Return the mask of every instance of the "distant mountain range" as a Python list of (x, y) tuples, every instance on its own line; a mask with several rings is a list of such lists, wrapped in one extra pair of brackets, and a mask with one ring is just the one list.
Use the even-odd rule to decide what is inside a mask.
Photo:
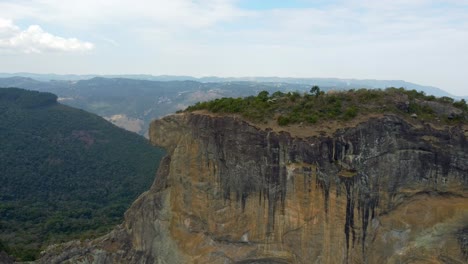
[(0, 78), (17, 77), (28, 77), (40, 81), (65, 80), (74, 81), (90, 79), (95, 77), (110, 78), (119, 78), (143, 80), (154, 81), (195, 81), (204, 83), (209, 82), (245, 82), (280, 83), (301, 84), (334, 87), (338, 89), (365, 88), (372, 88), (403, 87), (410, 90), (413, 89), (437, 96), (447, 96), (458, 99), (468, 98), (468, 95), (464, 96), (455, 96), (439, 88), (431, 86), (426, 86), (400, 80), (386, 80), (364, 79), (351, 79), (329, 78), (303, 78), (281, 77), (221, 77), (211, 76), (198, 78), (190, 76), (162, 75), (157, 76), (145, 74), (99, 75), (92, 74), (86, 75), (64, 74), (66, 75), (52, 74), (18, 73), (0, 73)]
[(271, 92), (279, 91), (286, 92), (294, 91), (303, 92), (309, 91), (312, 85), (318, 85), (323, 91), (365, 88), (370, 89), (392, 87), (401, 87), (423, 91), (429, 95), (446, 96), (458, 99), (463, 98), (454, 96), (436, 87), (424, 86), (397, 80), (367, 80), (324, 78), (301, 78), (257, 77), (233, 78), (209, 77), (198, 78), (187, 76), (119, 75), (108, 75), (104, 76), (90, 75), (65, 75), (24, 73), (10, 74), (0, 73), (0, 87), (15, 87), (54, 93), (59, 96), (58, 100), (62, 103), (98, 114), (117, 125), (126, 129), (143, 135), (147, 132), (148, 124), (152, 120), (185, 108), (197, 102), (224, 97), (242, 97), (254, 95), (263, 90)]

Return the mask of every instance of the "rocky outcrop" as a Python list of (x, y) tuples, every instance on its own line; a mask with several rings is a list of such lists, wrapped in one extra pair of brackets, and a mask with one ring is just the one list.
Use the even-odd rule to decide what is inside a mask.
[(463, 118), (463, 110), (460, 109), (455, 107), (451, 104), (443, 103), (435, 101), (415, 100), (416, 103), (421, 106), (426, 108), (428, 111), (433, 112), (439, 116), (446, 116), (450, 119), (459, 118)]
[(340, 129), (330, 136), (296, 137), (285, 131), (279, 132), (268, 129), (260, 129), (238, 118), (185, 113), (166, 117), (151, 124), (150, 137), (152, 142), (167, 149), (168, 155), (162, 162), (154, 184), (150, 190), (139, 197), (126, 213), (124, 223), (109, 234), (95, 241), (75, 242), (49, 249), (39, 262), (102, 263), (466, 263), (468, 256), (468, 147), (466, 126), (448, 127), (439, 131), (426, 124), (413, 125), (399, 117), (390, 115), (370, 119), (353, 127)]

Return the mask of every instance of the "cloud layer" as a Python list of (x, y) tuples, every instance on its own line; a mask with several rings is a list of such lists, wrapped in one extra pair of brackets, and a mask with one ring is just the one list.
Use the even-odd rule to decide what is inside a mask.
[(7, 20), (0, 20), (0, 51), (14, 52), (31, 53), (53, 52), (60, 51), (66, 52), (73, 51), (85, 51), (93, 49), (94, 45), (89, 42), (84, 42), (74, 38), (65, 38), (53, 35), (44, 31), (39, 25), (31, 25), (25, 30), (19, 30), (21, 29), (12, 23), (14, 22)]
[[(0, 48), (32, 53), (51, 51), (79, 51), (94, 49), (85, 56), (73, 57), (73, 64), (68, 63), (71, 59), (63, 57), (54, 57), (54, 65), (48, 64), (48, 72), (91, 73), (132, 73), (235, 76), (270, 75), (301, 77), (326, 77), (388, 79), (398, 79), (436, 86), (458, 93), (466, 93), (465, 77), (468, 58), (468, 0), (334, 0), (328, 1), (294, 0), (281, 2), (281, 6), (262, 0), (83, 0), (78, 2), (55, 0), (33, 0), (28, 1), (6, 0), (0, 2), (0, 17), (8, 22), (0, 22)], [(16, 57), (14, 62), (37, 60), (28, 64), (30, 68), (15, 69), (21, 71), (38, 71), (38, 61), (50, 58), (25, 55), (21, 58)], [(70, 34), (79, 38), (73, 39), (61, 37)], [(12, 69), (11, 63), (2, 68)], [(88, 42), (77, 40), (85, 38)], [(74, 56), (72, 52), (66, 56)]]

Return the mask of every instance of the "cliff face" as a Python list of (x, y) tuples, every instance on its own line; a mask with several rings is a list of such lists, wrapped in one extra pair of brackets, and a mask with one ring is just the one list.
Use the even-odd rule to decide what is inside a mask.
[(466, 128), (458, 127), (437, 130), (428, 125), (415, 126), (395, 116), (373, 118), (354, 127), (338, 130), (331, 136), (307, 137), (294, 137), (287, 133), (262, 130), (234, 117), (214, 117), (198, 114), (178, 114), (153, 122), (150, 129), (151, 142), (167, 149), (169, 154), (162, 162), (155, 182), (150, 190), (142, 195), (126, 213), (124, 223), (108, 235), (95, 241), (74, 242), (49, 250), (42, 258), (42, 262), (67, 261), (85, 263), (378, 263), (465, 263), (468, 259), (468, 146)]

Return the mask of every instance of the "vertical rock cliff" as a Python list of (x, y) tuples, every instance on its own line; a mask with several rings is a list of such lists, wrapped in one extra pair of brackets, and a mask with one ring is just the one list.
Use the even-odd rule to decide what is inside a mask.
[(151, 123), (150, 136), (152, 142), (167, 149), (169, 155), (163, 160), (152, 188), (138, 199), (126, 213), (124, 223), (109, 234), (95, 241), (73, 242), (48, 249), (40, 262), (105, 263), (466, 263), (468, 259), (468, 155), (467, 128), (461, 126), (436, 129), (427, 124), (414, 125), (399, 117), (390, 115), (370, 119), (356, 126), (337, 130), (332, 136), (297, 137), (289, 133), (258, 128), (238, 118), (185, 113), (169, 116)]

